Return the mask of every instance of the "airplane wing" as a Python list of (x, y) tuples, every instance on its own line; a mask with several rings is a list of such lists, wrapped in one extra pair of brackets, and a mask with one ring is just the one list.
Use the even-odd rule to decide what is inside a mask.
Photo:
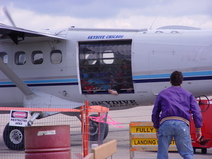
[(35, 41), (53, 39), (61, 39), (65, 40), (66, 38), (64, 36), (58, 35), (49, 34), (42, 32), (38, 32), (21, 28), (5, 25), (0, 23), (0, 41), (9, 42), (14, 42), (16, 44), (20, 43), (18, 42), (23, 42), (27, 41), (27, 42), (31, 41)]

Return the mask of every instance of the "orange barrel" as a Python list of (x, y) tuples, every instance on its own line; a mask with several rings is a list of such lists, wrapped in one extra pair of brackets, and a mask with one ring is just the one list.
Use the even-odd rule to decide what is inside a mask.
[(71, 159), (70, 149), (70, 126), (68, 125), (62, 125), (58, 126), (39, 126), (25, 127), (24, 131), (25, 135), (25, 159)]

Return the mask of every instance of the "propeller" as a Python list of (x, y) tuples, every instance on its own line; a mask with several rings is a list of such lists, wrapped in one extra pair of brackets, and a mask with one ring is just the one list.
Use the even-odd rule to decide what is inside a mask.
[(13, 20), (12, 19), (10, 14), (7, 8), (5, 7), (4, 6), (3, 10), (5, 14), (13, 26), (16, 27), (16, 26)]

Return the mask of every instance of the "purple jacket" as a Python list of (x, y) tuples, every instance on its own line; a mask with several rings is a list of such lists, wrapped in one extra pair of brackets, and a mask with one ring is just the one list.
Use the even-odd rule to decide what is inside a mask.
[(191, 118), (191, 114), (193, 114), (194, 123), (196, 128), (201, 128), (202, 126), (202, 116), (200, 108), (198, 105), (196, 100), (192, 94), (186, 90), (180, 87), (174, 86), (172, 86), (160, 92), (156, 99), (153, 110), (152, 111), (152, 121), (154, 125), (154, 128), (158, 129), (160, 125), (164, 121), (172, 119), (177, 120), (181, 120), (189, 124)]

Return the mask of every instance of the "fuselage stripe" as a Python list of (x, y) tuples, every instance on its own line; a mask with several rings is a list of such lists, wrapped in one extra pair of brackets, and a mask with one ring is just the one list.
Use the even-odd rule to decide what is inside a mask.
[[(79, 85), (78, 80), (76, 79), (54, 79), (50, 80), (32, 80), (24, 81), (29, 87), (42, 86), (54, 86), (75, 85)], [(155, 74), (151, 75), (139, 75), (133, 76), (133, 82), (136, 83), (140, 83), (159, 82), (169, 82), (170, 80), (170, 74)], [(189, 72), (183, 73), (184, 79), (182, 80), (187, 81), (204, 80), (208, 80), (212, 79), (212, 71), (206, 71), (202, 72)], [(0, 87), (16, 87), (14, 83), (10, 81), (2, 81), (4, 82), (0, 82)]]
[[(133, 76), (133, 79), (134, 83), (140, 83), (157, 82), (165, 82), (170, 81), (170, 74), (153, 74), (149, 75), (141, 75)], [(199, 72), (187, 72), (183, 73), (184, 79), (182, 80), (186, 81), (203, 80), (207, 80), (212, 79), (212, 71), (203, 71)]]

